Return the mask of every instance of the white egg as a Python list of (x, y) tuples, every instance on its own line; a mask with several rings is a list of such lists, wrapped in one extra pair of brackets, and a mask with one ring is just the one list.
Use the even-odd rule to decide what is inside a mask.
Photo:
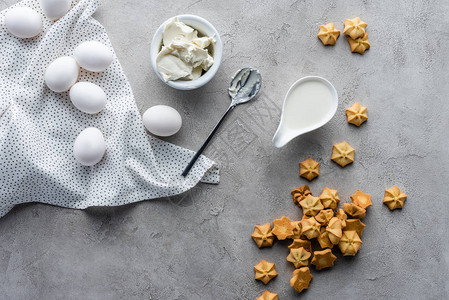
[(50, 64), (47, 68), (44, 76), (46, 85), (53, 91), (58, 93), (67, 91), (75, 84), (79, 77), (79, 67), (75, 59), (71, 57), (65, 56), (57, 59)]
[(106, 149), (106, 143), (103, 136), (102, 132), (98, 129), (94, 127), (90, 127), (83, 130), (78, 136), (75, 141), (73, 151), (74, 156), (77, 161), (81, 164), (85, 166), (91, 166), (97, 164), (103, 157), (105, 153)]
[(73, 1), (69, 0), (40, 0), (42, 10), (47, 17), (52, 20), (56, 20), (60, 18), (66, 14), (70, 8)]
[(82, 43), (74, 49), (74, 55), (77, 61), (81, 67), (89, 71), (94, 72), (101, 72), (107, 69), (111, 64), (113, 59), (113, 55), (111, 50), (105, 45), (97, 41), (90, 41)]
[(77, 82), (70, 90), (69, 95), (72, 102), (74, 106), (83, 112), (90, 114), (94, 114), (98, 113), (103, 110), (106, 104), (107, 97), (103, 89), (97, 85), (89, 82)]
[(145, 111), (143, 115), (143, 123), (147, 130), (151, 133), (158, 136), (165, 137), (173, 135), (177, 133), (180, 129), (182, 125), (182, 119), (178, 111), (173, 108), (169, 106), (161, 105), (157, 105), (152, 107)]
[(5, 16), (5, 25), (8, 31), (13, 35), (20, 38), (31, 38), (37, 36), (42, 30), (42, 21), (41, 17), (37, 12), (32, 9), (28, 7), (17, 7), (8, 11)]

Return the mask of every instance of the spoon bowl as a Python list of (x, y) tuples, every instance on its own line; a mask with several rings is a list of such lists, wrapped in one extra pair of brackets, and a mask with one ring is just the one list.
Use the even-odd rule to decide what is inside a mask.
[(260, 73), (257, 69), (249, 68), (243, 68), (238, 71), (233, 77), (231, 81), (230, 87), (228, 89), (229, 94), (232, 100), (231, 105), (236, 105), (247, 102), (253, 99), (258, 93), (261, 87), (262, 83), (262, 78)]

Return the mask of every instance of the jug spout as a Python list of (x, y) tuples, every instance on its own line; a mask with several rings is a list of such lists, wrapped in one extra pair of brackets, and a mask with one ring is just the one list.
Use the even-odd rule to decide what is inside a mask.
[(285, 128), (282, 127), (284, 126), (280, 126), (276, 132), (273, 138), (272, 142), (275, 147), (280, 148), (282, 147), (292, 140), (292, 139), (301, 134), (302, 133), (296, 132), (294, 132)]

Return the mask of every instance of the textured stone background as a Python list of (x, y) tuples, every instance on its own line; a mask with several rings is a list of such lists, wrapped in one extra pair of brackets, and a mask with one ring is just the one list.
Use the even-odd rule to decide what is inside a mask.
[[(449, 256), (448, 247), (449, 205), (448, 111), (449, 3), (444, 1), (318, 1), (204, 0), (168, 1), (106, 0), (95, 16), (106, 28), (134, 91), (138, 107), (142, 111), (155, 104), (170, 104), (182, 113), (184, 125), (178, 135), (167, 140), (192, 149), (197, 149), (229, 103), (226, 91), (230, 76), (240, 67), (251, 66), (261, 69), (264, 80), (262, 93), (255, 103), (236, 108), (206, 153), (221, 164), (222, 176), (219, 186), (201, 185), (184, 195), (114, 208), (93, 208), (81, 211), (36, 204), (21, 205), (0, 220), (0, 299), (255, 299), (266, 287), (253, 279), (253, 267), (261, 258), (275, 262), (280, 275), (266, 286), (285, 300), (299, 297), (288, 285), (294, 268), (285, 259), (288, 253), (286, 243), (276, 243), (273, 248), (259, 250), (250, 238), (254, 226), (285, 215), (293, 219), (299, 219), (301, 212), (291, 201), (289, 190), (307, 182), (298, 177), (298, 162), (310, 156), (321, 162), (321, 176), (309, 185), (315, 194), (326, 186), (338, 189), (343, 202), (358, 188), (373, 195), (374, 204), (365, 220), (364, 245), (356, 258), (338, 258), (334, 268), (319, 272), (312, 270), (314, 277), (309, 290), (300, 295), (307, 299), (441, 299), (449, 297)], [(224, 59), (220, 70), (212, 82), (200, 90), (189, 92), (176, 91), (164, 85), (154, 74), (149, 61), (149, 44), (155, 29), (167, 18), (184, 13), (198, 14), (210, 20), (221, 34), (224, 44)], [(325, 127), (298, 138), (280, 150), (270, 145), (279, 119), (283, 98), (289, 86), (296, 80), (307, 75), (321, 75), (330, 80), (338, 90), (340, 102), (337, 114)], [(372, 48), (364, 55), (351, 54), (346, 40), (342, 36), (335, 47), (323, 47), (316, 37), (319, 24), (333, 21), (340, 30), (344, 19), (359, 16), (369, 24), (368, 31)], [(330, 161), (331, 144), (347, 140), (356, 150), (356, 162), (343, 169)], [(396, 184), (409, 195), (404, 209), (391, 212), (382, 204), (383, 190)], [(370, 120), (359, 129), (345, 123), (344, 109), (358, 100), (368, 108)], [(16, 1), (5, 0), (0, 3), (2, 10)]]

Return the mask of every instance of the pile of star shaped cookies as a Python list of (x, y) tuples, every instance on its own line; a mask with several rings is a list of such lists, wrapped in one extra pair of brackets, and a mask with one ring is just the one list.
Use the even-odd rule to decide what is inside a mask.
[[(346, 19), (344, 22), (344, 28), (343, 33), (347, 35), (347, 39), (350, 47), (351, 52), (356, 52), (362, 54), (370, 48), (370, 44), (368, 40), (368, 35), (366, 32), (366, 28), (368, 24), (362, 21), (359, 16), (353, 19)], [(332, 22), (325, 25), (321, 25), (319, 32), (317, 35), (318, 37), (324, 45), (335, 45), (340, 34), (339, 30), (335, 29), (334, 25)]]
[[(291, 243), (288, 247), (290, 252), (286, 258), (295, 267), (289, 284), (299, 293), (308, 288), (313, 277), (308, 264), (313, 265), (317, 271), (334, 266), (334, 262), (337, 258), (332, 251), (338, 248), (343, 256), (356, 256), (363, 243), (361, 239), (365, 224), (361, 221), (366, 215), (368, 207), (372, 206), (371, 195), (358, 190), (350, 197), (353, 202), (343, 203), (342, 208), (338, 208), (340, 200), (337, 190), (324, 188), (319, 196), (313, 196), (307, 184), (295, 189), (291, 193), (293, 201), (296, 205), (302, 208), (303, 215), (301, 220), (293, 221), (284, 216), (273, 221), (273, 227), (268, 223), (261, 225), (256, 225), (252, 237), (258, 248), (273, 246), (275, 239), (282, 240), (290, 239)], [(267, 284), (278, 274), (275, 268), (275, 264), (262, 259), (255, 267), (255, 279)], [(391, 210), (402, 207), (407, 196), (396, 186), (385, 190), (384, 202)], [(257, 300), (278, 299), (278, 295), (267, 290)]]

